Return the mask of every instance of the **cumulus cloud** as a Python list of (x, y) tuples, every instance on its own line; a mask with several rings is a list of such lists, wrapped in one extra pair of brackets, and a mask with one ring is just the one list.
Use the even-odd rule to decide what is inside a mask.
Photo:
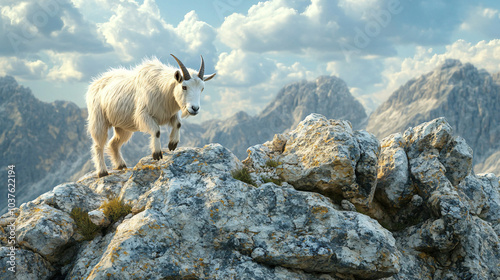
[(225, 52), (220, 54), (215, 69), (219, 76), (218, 79), (220, 84), (231, 86), (249, 86), (268, 81), (273, 73), (277, 68), (275, 62), (265, 58), (261, 55), (257, 54), (247, 53), (240, 50), (234, 50), (229, 53)]
[(95, 26), (84, 19), (78, 9), (68, 0), (41, 0), (31, 1), (23, 0), (19, 1), (15, 0), (2, 0), (3, 4), (0, 10), (0, 21), (2, 28), (0, 38), (4, 43), (0, 45), (0, 54), (5, 55), (23, 55), (31, 53), (36, 53), (41, 50), (66, 51), (76, 51), (84, 53), (92, 53), (105, 52), (110, 50), (109, 46), (105, 45), (99, 38)]
[(14, 57), (0, 57), (0, 76), (8, 75), (12, 75), (24, 80), (36, 79), (44, 75), (48, 68), (45, 62), (39, 59), (35, 59), (31, 60)]
[(258, 113), (270, 102), (281, 87), (291, 82), (306, 79), (313, 79), (320, 75), (318, 71), (310, 70), (297, 60), (290, 63), (281, 62), (275, 57), (268, 55), (245, 52), (241, 50), (234, 50), (230, 52), (223, 52), (219, 57), (215, 69), (217, 73), (216, 79), (210, 81), (210, 88), (212, 89), (210, 95), (205, 97), (208, 104), (207, 110), (211, 112), (210, 118), (221, 118), (228, 117), (239, 111), (243, 110), (250, 114)]
[[(384, 59), (377, 57), (366, 57), (362, 58), (356, 57), (347, 62), (343, 60), (331, 61), (327, 63), (326, 70), (332, 75), (338, 76), (346, 82), (349, 86), (360, 88), (364, 88), (378, 84), (382, 82), (380, 74), (384, 69), (383, 64)], [(361, 90), (357, 92), (361, 94)]]
[(81, 55), (77, 53), (66, 53), (60, 54), (49, 51), (48, 53), (51, 59), (54, 66), (49, 70), (47, 77), (49, 80), (66, 82), (73, 81), (80, 81), (84, 75), (78, 68), (78, 61)]
[[(123, 61), (139, 61), (146, 56), (151, 56), (168, 57), (170, 53), (175, 53), (187, 66), (191, 63), (199, 64), (199, 59), (198, 55), (202, 54), (212, 60), (215, 56), (215, 48), (213, 44), (216, 36), (215, 29), (206, 23), (199, 20), (197, 14), (193, 11), (187, 13), (182, 21), (176, 27), (165, 22), (161, 15), (157, 5), (153, 0), (146, 0), (141, 4), (135, 1), (122, 1), (114, 3), (112, 10), (114, 14), (107, 22), (103, 23), (99, 26), (99, 32), (102, 33), (107, 43), (111, 45)], [(185, 57), (189, 57), (189, 59), (182, 59)]]
[(324, 56), (331, 58), (340, 59), (339, 55), (349, 56), (353, 55), (360, 56), (368, 55), (391, 56), (397, 55), (393, 43), (409, 44), (414, 43), (424, 45), (447, 42), (451, 35), (451, 31), (457, 28), (460, 24), (460, 15), (466, 12), (465, 5), (459, 5), (441, 0), (406, 1), (394, 0), (368, 0), (364, 1), (344, 0), (311, 0), (305, 8), (302, 1), (271, 0), (266, 2), (260, 2), (249, 9), (246, 15), (237, 13), (228, 16), (220, 28), (219, 35), (222, 42), (234, 49), (239, 49), (249, 52), (259, 53), (285, 51), (302, 54), (313, 54), (322, 60)]
[(465, 31), (482, 34), (483, 38), (485, 36), (488, 38), (500, 38), (500, 10), (492, 8), (486, 8), (481, 6), (475, 8), (471, 10), (469, 15), (467, 19), (461, 24), (460, 28)]

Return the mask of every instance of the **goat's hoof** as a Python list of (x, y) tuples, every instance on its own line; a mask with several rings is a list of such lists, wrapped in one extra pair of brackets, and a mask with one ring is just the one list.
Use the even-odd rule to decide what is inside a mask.
[(168, 145), (169, 150), (171, 151), (175, 150), (178, 144), (178, 142), (174, 143), (172, 142), (171, 141)]
[(103, 171), (98, 174), (98, 178), (104, 177), (109, 175), (110, 174), (106, 171)]
[(122, 170), (127, 168), (128, 167), (124, 164), (119, 165), (116, 169), (118, 170)]
[(154, 152), (152, 155), (153, 159), (155, 160), (159, 160), (163, 158), (162, 152), (160, 151), (158, 152)]

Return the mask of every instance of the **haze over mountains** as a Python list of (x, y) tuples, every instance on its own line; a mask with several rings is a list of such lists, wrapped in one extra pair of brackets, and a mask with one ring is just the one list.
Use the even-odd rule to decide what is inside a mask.
[(499, 160), (496, 165), (492, 161), (488, 167), (482, 163), (489, 157), (494, 155), (496, 151), (500, 150), (500, 94), (499, 73), (492, 75), (483, 70), (479, 70), (469, 63), (463, 64), (457, 60), (449, 60), (431, 72), (409, 81), (393, 93), (386, 102), (382, 104), (373, 112), (368, 121), (366, 130), (375, 134), (379, 139), (395, 132), (401, 132), (411, 126), (442, 116), (446, 117), (456, 134), (462, 136), (474, 150), (474, 164), (481, 164), (475, 167), (476, 171), (487, 171), (500, 173)]
[[(411, 126), (442, 116), (446, 117), (455, 130), (455, 134), (464, 137), (475, 152), (474, 159), (476, 172), (486, 171), (500, 174), (500, 125), (500, 73), (492, 74), (476, 69), (472, 64), (463, 64), (455, 60), (451, 60), (429, 73), (409, 81), (399, 89), (368, 118), (362, 105), (351, 95), (345, 82), (336, 77), (322, 76), (312, 81), (302, 81), (289, 84), (281, 89), (274, 100), (255, 117), (241, 112), (225, 120), (209, 120), (200, 125), (184, 122), (181, 131), (181, 146), (202, 146), (209, 143), (219, 143), (231, 150), (241, 159), (246, 158), (246, 148), (272, 139), (274, 134), (284, 132), (295, 126), (310, 113), (320, 113), (328, 118), (349, 120), (355, 129), (361, 129), (367, 123), (366, 129), (380, 139), (394, 132), (401, 132)], [(74, 181), (87, 172), (93, 170), (89, 151), (91, 143), (85, 129), (86, 111), (69, 102), (44, 103), (35, 98), (29, 89), (21, 86), (11, 77), (0, 78), (0, 129), (1, 165), (17, 164), (17, 204), (31, 200), (62, 182)], [(149, 135), (136, 133), (122, 151), (129, 167), (133, 167), (139, 159), (149, 154)], [(163, 131), (161, 141), (164, 151), (168, 142), (168, 133)], [(2, 172), (0, 179), (6, 182), (7, 172)], [(0, 190), (0, 196), (5, 196), (6, 188)]]

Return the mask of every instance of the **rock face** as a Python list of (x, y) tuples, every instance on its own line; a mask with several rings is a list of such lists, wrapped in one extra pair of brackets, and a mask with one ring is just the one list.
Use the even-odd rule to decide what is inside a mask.
[[(313, 113), (288, 133), (275, 135), (274, 140), (248, 148), (248, 159), (241, 162), (229, 150), (218, 144), (211, 144), (201, 148), (182, 148), (173, 152), (164, 152), (164, 158), (158, 162), (146, 156), (132, 169), (112, 172), (109, 176), (97, 179), (92, 172), (77, 182), (64, 184), (13, 211), (15, 217), (0, 216), (0, 269), (3, 279), (17, 279), (8, 270), (9, 249), (7, 242), (10, 231), (9, 226), (14, 221), (18, 245), (17, 260), (18, 277), (25, 279), (182, 279), (479, 279), (498, 279), (500, 275), (499, 263), (500, 207), (499, 178), (492, 174), (474, 175), (472, 171), (472, 152), (463, 139), (452, 134), (451, 127), (444, 118), (436, 119), (378, 141), (373, 135), (363, 131), (353, 131), (349, 122), (329, 119)], [(132, 205), (132, 213), (108, 225), (100, 207), (109, 197), (117, 197)], [(70, 213), (75, 206), (84, 209), (101, 228), (91, 240), (85, 241)], [(254, 185), (235, 179), (234, 170), (249, 169)]]
[(388, 100), (378, 107), (369, 118), (366, 129), (382, 139), (392, 133), (401, 132), (412, 126), (440, 117), (445, 117), (458, 135), (462, 136), (474, 151), (474, 164), (477, 172), (491, 172), (500, 174), (500, 131), (500, 77), (499, 73), (491, 75), (485, 71), (476, 69), (473, 65), (468, 63), (464, 64), (457, 60), (447, 60), (444, 64), (438, 67), (433, 71), (415, 79), (410, 80), (391, 95)]
[[(257, 174), (264, 174), (267, 178), (284, 179), (296, 188), (322, 193), (330, 197), (344, 209), (354, 210), (353, 204), (359, 211), (370, 215), (392, 232), (399, 250), (402, 254), (400, 261), (400, 271), (389, 279), (496, 279), (500, 277), (499, 228), (499, 179), (492, 174), (474, 175), (472, 171), (472, 151), (463, 138), (453, 135), (451, 125), (442, 117), (406, 130), (403, 134), (397, 133), (383, 139), (379, 148), (378, 141), (364, 131), (353, 132), (345, 122), (329, 120), (317, 115), (309, 115), (294, 131), (284, 135), (278, 135), (271, 141), (248, 148), (249, 157), (243, 162)], [(371, 189), (376, 192), (373, 200), (359, 187), (364, 180), (359, 178), (373, 178), (365, 181), (377, 182)], [(336, 181), (343, 185), (341, 191), (325, 191), (335, 189)], [(279, 163), (276, 168), (269, 168), (269, 160)], [(360, 152), (364, 150), (368, 160), (363, 161)], [(287, 174), (299, 174), (302, 182)], [(365, 199), (353, 199), (352, 192)], [(352, 161), (348, 164), (344, 163), (350, 154)], [(328, 141), (332, 146), (324, 145)], [(378, 158), (378, 164), (372, 160)], [(369, 185), (363, 190), (370, 190)], [(323, 156), (323, 152), (331, 156)], [(351, 182), (351, 188), (346, 188)], [(352, 137), (358, 135), (365, 137)], [(359, 168), (364, 166), (372, 168)]]
[(379, 141), (372, 135), (361, 131), (353, 131), (350, 123), (346, 121), (327, 120), (324, 116), (317, 114), (311, 114), (294, 130), (287, 134), (278, 136), (274, 139), (280, 139), (287, 144), (283, 147), (274, 141), (253, 147), (249, 149), (249, 158), (245, 161), (253, 170), (259, 170), (269, 160), (279, 161), (280, 165), (276, 172), (277, 176), (301, 190), (318, 192), (338, 200), (347, 199), (356, 205), (368, 207), (373, 198), (376, 184), (377, 160), (380, 149)]

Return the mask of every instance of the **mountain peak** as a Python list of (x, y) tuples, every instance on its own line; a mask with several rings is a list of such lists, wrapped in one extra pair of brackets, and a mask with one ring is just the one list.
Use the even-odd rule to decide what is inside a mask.
[(19, 85), (15, 78), (7, 75), (8, 76), (0, 77), (0, 104), (3, 104), (5, 102), (22, 99), (35, 99), (35, 98), (30, 89)]
[(479, 70), (473, 65), (469, 63), (462, 64), (459, 60), (450, 59), (432, 71), (408, 82), (393, 93), (369, 118), (367, 130), (380, 137), (384, 137), (392, 133), (401, 132), (414, 125), (439, 117), (446, 117), (454, 129), (458, 134), (462, 135), (475, 150), (474, 160), (475, 164), (483, 160), (485, 156), (489, 154), (491, 150), (499, 147), (500, 129), (500, 87), (495, 81), (498, 76), (493, 77), (484, 70)]
[(460, 60), (456, 59), (446, 59), (438, 68), (438, 69), (443, 70), (449, 68), (455, 67), (459, 67), (463, 65)]

